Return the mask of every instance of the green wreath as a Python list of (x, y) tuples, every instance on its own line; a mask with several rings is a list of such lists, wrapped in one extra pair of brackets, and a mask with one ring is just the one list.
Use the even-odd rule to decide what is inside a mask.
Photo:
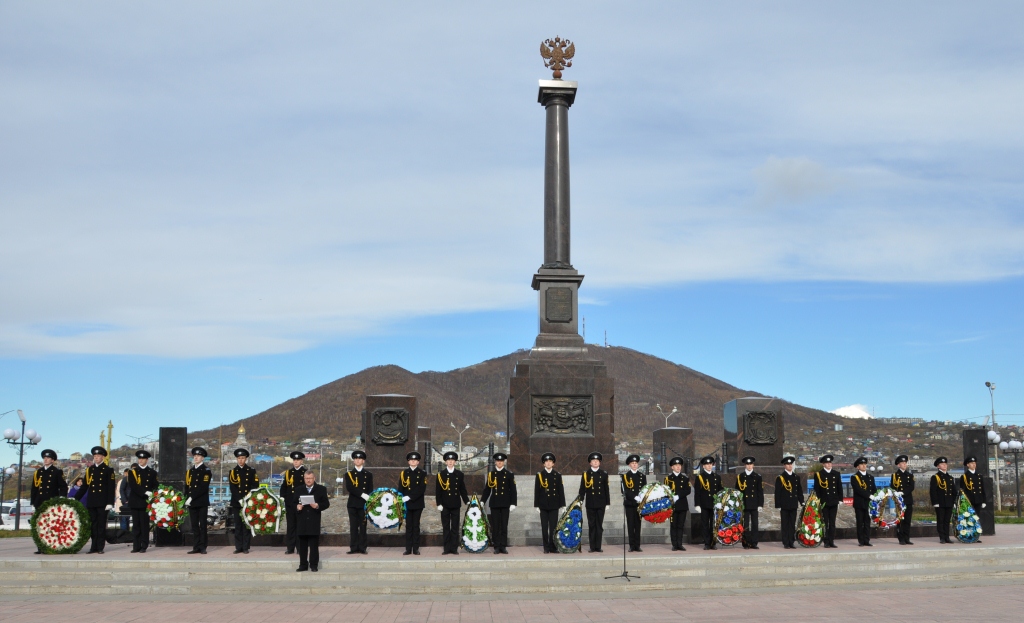
[(79, 501), (65, 497), (54, 497), (41, 503), (30, 519), (31, 535), (39, 551), (45, 554), (73, 554), (79, 552), (88, 541), (91, 535), (91, 522), (87, 510)]

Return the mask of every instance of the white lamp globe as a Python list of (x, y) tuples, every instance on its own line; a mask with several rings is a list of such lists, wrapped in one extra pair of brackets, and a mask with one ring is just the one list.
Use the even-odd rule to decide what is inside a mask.
[(40, 443), (42, 439), (41, 435), (37, 434), (32, 438), (32, 442), (36, 444)]
[(1009, 443), (1005, 441), (1001, 441), (998, 445), (999, 449), (1004, 451), (1008, 449), (1009, 445)]
[(9, 476), (14, 474), (15, 473), (15, 469), (11, 467), (9, 467), (4, 470), (7, 475)]
[(336, 482), (339, 483), (343, 482), (343, 478), (338, 477), (337, 479), (336, 477)]
[(17, 438), (17, 432), (9, 428), (4, 430), (4, 438), (9, 440), (13, 440)]
[(1009, 443), (1009, 448), (1014, 451), (1020, 451), (1024, 446), (1020, 441), (1016, 440), (1011, 440)]
[(987, 438), (991, 441), (996, 441), (996, 437), (998, 436), (996, 432), (990, 429), (987, 433)]
[(37, 432), (33, 429), (27, 429), (25, 432), (25, 437), (30, 440), (34, 438), (37, 434)]

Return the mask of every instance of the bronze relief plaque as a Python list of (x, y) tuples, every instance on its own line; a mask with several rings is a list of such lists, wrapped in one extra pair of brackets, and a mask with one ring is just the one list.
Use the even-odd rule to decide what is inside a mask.
[(549, 287), (546, 291), (546, 299), (545, 303), (546, 311), (546, 318), (548, 322), (571, 322), (573, 319), (573, 296), (572, 289), (567, 287)]
[(747, 444), (752, 445), (768, 445), (777, 443), (778, 439), (777, 414), (775, 412), (765, 411), (763, 412), (747, 412), (744, 416), (744, 439)]
[(533, 396), (531, 405), (532, 417), (531, 427), (533, 435), (550, 436), (593, 436), (593, 397), (551, 397)]
[(370, 437), (371, 441), (377, 445), (402, 445), (409, 439), (409, 412), (403, 408), (379, 408), (374, 410), (370, 419), (373, 429)]

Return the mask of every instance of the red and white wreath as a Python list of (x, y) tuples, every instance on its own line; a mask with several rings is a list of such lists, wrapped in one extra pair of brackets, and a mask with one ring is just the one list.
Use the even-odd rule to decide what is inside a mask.
[(63, 497), (57, 497), (46, 501), (36, 510), (30, 522), (32, 537), (40, 551), (46, 554), (71, 554), (79, 552), (90, 537), (91, 527), (89, 516), (84, 506), (78, 501)]
[(183, 494), (176, 489), (167, 485), (159, 485), (149, 500), (147, 508), (151, 522), (154, 527), (169, 530), (179, 529), (184, 520), (186, 513)]

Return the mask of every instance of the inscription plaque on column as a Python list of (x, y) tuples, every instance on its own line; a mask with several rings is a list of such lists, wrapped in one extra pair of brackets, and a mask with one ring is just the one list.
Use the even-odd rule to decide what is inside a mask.
[(744, 439), (747, 444), (754, 445), (764, 445), (775, 444), (778, 440), (778, 435), (776, 421), (776, 413), (768, 411), (759, 412), (751, 411), (744, 414)]
[(572, 293), (572, 289), (567, 287), (549, 287), (546, 291), (546, 318), (548, 322), (571, 322), (573, 318)]
[(396, 445), (405, 444), (409, 437), (409, 412), (403, 408), (378, 408), (373, 411), (371, 418), (372, 430), (370, 436), (371, 441), (378, 445)]
[(532, 401), (532, 434), (546, 436), (593, 436), (593, 397), (549, 397), (533, 396)]

